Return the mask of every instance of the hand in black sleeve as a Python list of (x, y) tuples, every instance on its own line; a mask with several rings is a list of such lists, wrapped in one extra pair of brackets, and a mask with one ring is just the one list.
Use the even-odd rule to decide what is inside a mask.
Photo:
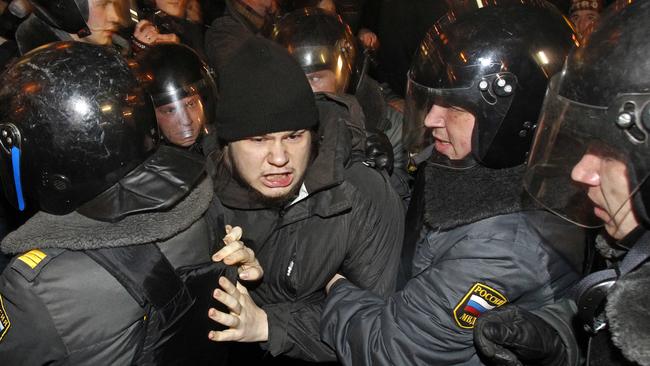
[(488, 365), (509, 366), (529, 365), (534, 366), (561, 366), (568, 365), (567, 354), (565, 346), (556, 330), (541, 318), (528, 311), (516, 306), (505, 306), (485, 313), (478, 319), (474, 332), (474, 344), (483, 362)]
[(393, 148), (388, 138), (384, 133), (377, 131), (368, 131), (366, 138), (366, 146), (365, 150), (366, 156), (366, 165), (374, 167), (378, 169), (385, 169), (390, 174), (392, 174), (394, 163), (394, 159)]

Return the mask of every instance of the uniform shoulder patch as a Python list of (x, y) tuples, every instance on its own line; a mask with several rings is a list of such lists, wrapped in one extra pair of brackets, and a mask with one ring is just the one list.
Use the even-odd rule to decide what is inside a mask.
[(11, 264), (11, 268), (18, 272), (30, 282), (34, 280), (45, 266), (54, 258), (65, 251), (64, 249), (55, 249), (51, 248), (49, 249), (34, 249), (16, 257)]
[(470, 329), (474, 328), (477, 318), (484, 312), (506, 304), (508, 301), (506, 297), (498, 291), (488, 286), (481, 283), (475, 283), (456, 306), (453, 311), (454, 319), (459, 327), (466, 329)]
[(0, 295), (0, 343), (9, 329), (11, 325), (9, 318), (4, 306), (2, 295)]
[(48, 256), (45, 253), (38, 249), (34, 249), (30, 251), (19, 256), (18, 259), (19, 260), (26, 264), (32, 269), (33, 269), (42, 261)]

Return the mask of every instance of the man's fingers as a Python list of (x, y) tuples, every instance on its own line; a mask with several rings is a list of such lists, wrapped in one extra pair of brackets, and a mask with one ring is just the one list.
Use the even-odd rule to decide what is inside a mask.
[(251, 261), (250, 254), (242, 248), (231, 253), (227, 256), (223, 258), (224, 263), (228, 265), (248, 265)]
[(236, 290), (240, 293), (244, 295), (248, 295), (248, 291), (246, 287), (244, 287), (241, 283), (237, 282), (236, 286)]
[(218, 281), (223, 290), (236, 299), (238, 299), (240, 294), (235, 285), (231, 282), (225, 277), (221, 276)]
[(239, 341), (241, 334), (238, 330), (231, 329), (227, 329), (223, 331), (213, 331), (209, 332), (208, 336), (210, 340), (218, 342), (227, 341)]
[(225, 244), (230, 244), (231, 242), (238, 241), (240, 240), (243, 234), (243, 232), (241, 228), (237, 226), (233, 227), (229, 225), (226, 225), (226, 235), (223, 239), (223, 240)]
[[(227, 257), (232, 255), (232, 254), (245, 248), (244, 244), (239, 241), (234, 241), (225, 246), (215, 253), (211, 259), (216, 262), (223, 260)], [(233, 264), (237, 262), (232, 262), (227, 264)]]
[(240, 321), (238, 317), (231, 314), (224, 313), (213, 308), (211, 308), (208, 313), (209, 318), (216, 322), (225, 326), (229, 328), (235, 328), (239, 325)]
[(262, 270), (261, 266), (242, 266), (241, 269), (244, 269), (239, 274), (239, 278), (246, 281), (256, 281), (262, 278), (263, 274), (263, 270)]
[(213, 293), (213, 297), (218, 301), (225, 305), (232, 313), (237, 314), (241, 314), (241, 305), (236, 298), (220, 289), (216, 289)]
[(241, 264), (244, 270), (247, 266), (257, 266), (261, 267), (259, 263), (255, 258), (254, 251), (244, 245), (240, 242), (236, 242), (241, 244), (239, 250), (232, 252), (228, 257), (224, 258), (224, 263), (231, 265), (234, 264)]

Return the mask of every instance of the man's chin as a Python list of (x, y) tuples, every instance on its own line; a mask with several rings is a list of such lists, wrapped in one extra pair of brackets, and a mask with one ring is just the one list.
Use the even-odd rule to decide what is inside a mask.
[(266, 188), (262, 191), (254, 189), (258, 196), (259, 201), (264, 203), (266, 205), (273, 207), (284, 207), (294, 199), (297, 197), (300, 187), (298, 184), (294, 184), (293, 186), (281, 189), (277, 188)]

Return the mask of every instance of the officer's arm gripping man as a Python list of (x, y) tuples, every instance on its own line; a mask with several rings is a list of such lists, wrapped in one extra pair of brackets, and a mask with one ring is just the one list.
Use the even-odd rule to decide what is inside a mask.
[[(478, 286), (487, 286), (507, 299), (506, 303), (516, 301), (529, 290), (539, 288), (549, 281), (546, 269), (537, 248), (497, 239), (481, 237), (480, 233), (471, 233), (451, 248), (445, 258), (430, 266), (410, 280), (404, 289), (385, 299), (358, 288), (346, 280), (339, 280), (332, 287), (325, 307), (321, 325), (321, 335), (326, 343), (334, 347), (340, 360), (346, 365), (480, 365), (473, 344), (472, 326), (462, 320), (467, 299)], [(536, 304), (525, 304), (532, 308)]]

